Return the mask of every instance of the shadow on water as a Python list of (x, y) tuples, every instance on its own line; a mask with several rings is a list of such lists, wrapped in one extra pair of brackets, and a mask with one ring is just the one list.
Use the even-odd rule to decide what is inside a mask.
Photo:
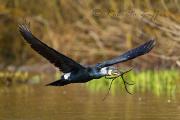
[(128, 73), (126, 79), (135, 81), (136, 83), (133, 87), (129, 89), (135, 93), (131, 95), (122, 90), (124, 89), (121, 80), (116, 80), (112, 87), (111, 95), (104, 101), (101, 101), (107, 91), (109, 81), (105, 80), (98, 80), (92, 81), (87, 84), (72, 84), (67, 86), (61, 87), (48, 87), (43, 85), (43, 83), (39, 84), (27, 85), (23, 84), (19, 85), (5, 86), (0, 86), (0, 119), (4, 120), (49, 120), (53, 119), (54, 120), (58, 119), (63, 120), (63, 119), (68, 120), (85, 120), (83, 119), (92, 120), (117, 120), (121, 119), (126, 120), (142, 120), (149, 119), (158, 120), (160, 119), (167, 120), (171, 119), (176, 120), (180, 120), (180, 96), (178, 88), (178, 81), (174, 79), (176, 79), (178, 72), (172, 72), (171, 78), (166, 74), (170, 73), (166, 71), (159, 71), (157, 75), (152, 71), (146, 71), (148, 72), (136, 73)]

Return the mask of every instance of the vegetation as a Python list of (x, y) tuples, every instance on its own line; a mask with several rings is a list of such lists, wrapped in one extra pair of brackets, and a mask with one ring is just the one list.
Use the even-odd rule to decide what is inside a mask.
[[(147, 0), (143, 2), (139, 0), (134, 1), (130, 0), (101, 0), (97, 1), (93, 0), (82, 1), (66, 0), (46, 0), (40, 1), (30, 0), (0, 0), (0, 68), (2, 72), (0, 72), (0, 82), (5, 84), (14, 83), (16, 81), (20, 81), (20, 83), (27, 83), (32, 77), (31, 72), (21, 72), (20, 68), (25, 65), (40, 64), (42, 65), (47, 62), (34, 52), (30, 48), (22, 39), (17, 28), (18, 24), (24, 23), (26, 20), (30, 25), (32, 32), (44, 41), (43, 42), (69, 56), (83, 64), (92, 64), (118, 55), (138, 45), (151, 38), (155, 38), (157, 42), (156, 46), (150, 54), (144, 56), (121, 65), (123, 66), (120, 67), (133, 66), (142, 72), (132, 72), (127, 74), (127, 79), (136, 83), (136, 84), (129, 89), (133, 91), (139, 90), (145, 92), (152, 90), (158, 95), (163, 91), (168, 94), (172, 94), (174, 90), (179, 76), (177, 70), (180, 66), (180, 32), (180, 14), (180, 1), (176, 0), (172, 1), (160, 0), (155, 1)], [(103, 89), (107, 89), (110, 81), (103, 79), (88, 83), (89, 88), (96, 91)], [(123, 82), (120, 80), (116, 80), (112, 87), (112, 93), (121, 85), (117, 82)], [(15, 66), (15, 72), (3, 72), (5, 71), (9, 71), (9, 66)], [(32, 78), (38, 81), (42, 77), (34, 75), (36, 76)], [(39, 71), (40, 67), (39, 66), (35, 71)], [(147, 70), (144, 73), (143, 70)]]
[[(129, 85), (128, 88), (131, 93), (142, 92), (151, 92), (158, 96), (162, 95), (166, 95), (172, 97), (174, 97), (175, 93), (179, 90), (177, 86), (179, 83), (179, 78), (180, 74), (179, 70), (175, 69), (172, 69), (168, 70), (158, 70), (160, 71), (154, 70), (149, 70), (136, 72), (132, 71), (126, 74), (125, 75), (125, 80), (129, 82), (130, 83), (136, 83), (133, 85)], [(48, 74), (44, 74), (42, 73), (37, 75), (32, 73), (26, 72), (19, 72), (21, 71), (15, 72), (0, 71), (0, 84), (3, 85), (8, 85), (25, 84), (29, 83), (33, 84), (37, 84), (41, 81), (48, 79), (46, 78), (50, 79)], [(98, 92), (102, 91), (106, 92), (108, 89), (111, 80), (103, 78), (96, 80), (91, 81), (86, 84), (88, 89), (89, 89), (93, 92)], [(117, 78), (113, 83), (112, 85), (111, 92), (113, 95), (120, 92), (125, 94), (126, 92), (124, 88), (124, 85), (121, 78)], [(55, 79), (53, 80), (59, 79), (60, 75), (62, 75), (57, 72), (56, 72), (53, 78), (51, 73), (51, 79)]]
[(17, 72), (4, 71), (0, 71), (0, 85), (7, 85), (7, 86), (11, 85), (20, 84), (24, 84), (28, 83), (35, 84), (39, 83), (42, 77), (39, 75), (34, 74), (27, 72), (15, 71)]
[[(157, 95), (158, 96), (163, 95), (172, 96), (170, 97), (174, 96), (177, 90), (178, 89), (176, 85), (179, 83), (179, 75), (180, 75), (178, 70), (171, 69), (171, 70), (152, 71), (150, 70), (139, 72), (133, 72), (127, 73), (126, 78), (126, 80), (130, 83), (136, 83), (133, 85), (129, 86), (129, 88), (128, 88), (131, 93), (142, 92), (151, 92)], [(87, 85), (87, 86), (90, 90), (95, 92), (99, 91), (103, 91), (108, 90), (109, 84), (110, 84), (110, 80), (103, 78), (102, 79), (89, 82)], [(112, 85), (111, 93), (114, 94), (117, 92), (122, 91), (123, 88), (124, 90), (124, 85), (120, 77), (117, 80), (116, 79)], [(125, 90), (122, 92), (126, 92)]]
[(178, 0), (173, 1), (159, 0), (155, 2), (150, 0), (142, 2), (139, 0), (135, 1), (127, 0), (106, 0), (108, 1), (101, 0), (97, 1), (93, 0), (82, 1), (64, 0), (46, 0), (40, 1), (30, 0), (32, 1), (24, 0), (0, 0), (0, 28), (0, 58), (1, 68), (5, 68), (9, 65), (12, 64), (17, 66), (27, 64), (34, 64), (38, 60), (43, 60), (27, 46), (21, 38), (17, 29), (17, 25), (25, 20), (31, 23), (31, 29), (38, 37), (43, 39), (46, 43), (78, 61), (82, 63), (94, 63), (100, 60), (109, 58), (117, 55), (141, 43), (150, 38), (155, 38), (157, 41), (157, 45), (151, 54), (132, 62), (127, 64), (135, 65), (139, 68), (154, 68), (154, 65), (165, 68), (178, 67), (180, 63), (179, 49), (180, 47), (179, 35), (180, 27), (179, 23), (180, 19), (179, 12), (180, 4)]
[[(42, 119), (86, 119), (90, 120), (113, 119), (132, 120), (141, 119), (180, 119), (180, 56), (180, 0), (0, 0), (0, 119), (8, 120), (31, 119), (35, 120)], [(103, 103), (101, 99), (105, 96), (108, 91), (110, 80), (103, 78), (87, 82), (80, 88), (81, 84), (69, 85), (62, 87), (47, 87), (45, 85), (55, 80), (59, 80), (62, 73), (46, 60), (31, 49), (29, 45), (24, 41), (18, 30), (18, 24), (23, 24), (25, 23), (29, 24), (31, 32), (49, 46), (66, 55), (83, 65), (89, 65), (109, 59), (137, 46), (150, 39), (156, 39), (156, 46), (150, 53), (132, 60), (116, 65), (120, 69), (133, 67), (133, 70), (125, 74), (125, 81), (136, 84), (128, 86), (128, 90), (135, 95), (129, 95), (126, 91), (122, 79), (118, 77), (113, 83), (109, 94), (114, 97), (106, 99)]]

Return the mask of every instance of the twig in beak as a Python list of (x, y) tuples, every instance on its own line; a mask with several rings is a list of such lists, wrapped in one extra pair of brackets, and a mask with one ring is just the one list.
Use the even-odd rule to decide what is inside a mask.
[(113, 81), (118, 77), (116, 77), (112, 79), (107, 93), (105, 96), (102, 100), (104, 101), (106, 99), (110, 92)]
[(125, 86), (125, 90), (130, 94), (133, 94), (130, 92), (129, 91), (127, 87), (127, 85), (134, 85), (136, 83), (129, 83), (126, 81), (125, 80), (123, 75), (128, 72), (132, 70), (131, 68), (130, 70), (123, 72), (122, 73), (120, 76), (122, 79)]
[[(136, 83), (129, 83), (126, 81), (125, 80), (123, 75), (128, 72), (132, 70), (131, 68), (130, 70), (123, 72), (120, 71), (120, 72), (121, 73), (117, 72), (112, 73), (117, 76), (115, 76), (108, 78), (109, 77), (105, 76), (106, 79), (112, 79), (107, 93), (103, 99), (102, 100), (104, 101), (106, 99), (110, 92), (111, 88), (113, 82), (116, 78), (121, 77), (125, 86), (125, 90), (130, 94), (132, 95), (131, 91), (130, 93), (127, 87), (127, 85), (133, 85)], [(114, 74), (114, 73), (115, 73), (116, 74)]]

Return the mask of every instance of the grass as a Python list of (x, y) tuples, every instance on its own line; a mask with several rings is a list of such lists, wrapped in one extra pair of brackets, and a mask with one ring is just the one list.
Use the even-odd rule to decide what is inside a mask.
[[(172, 1), (162, 0), (153, 1), (149, 0), (142, 1), (138, 0), (134, 1), (126, 0), (109, 0), (105, 1), (101, 0), (98, 1), (94, 0), (81, 1), (65, 0), (56, 0), (48, 1), (50, 0), (36, 1), (34, 0), (28, 1), (28, 9), (26, 6), (28, 0), (0, 0), (0, 13), (1, 17), (0, 32), (0, 60), (1, 64), (8, 65), (16, 64), (17, 65), (30, 65), (35, 63), (38, 61), (42, 62), (41, 57), (38, 56), (23, 40), (17, 29), (17, 25), (22, 23), (26, 20), (31, 23), (30, 27), (33, 33), (45, 43), (63, 53), (82, 63), (95, 63), (101, 60), (110, 58), (119, 55), (119, 54), (140, 44), (151, 38), (157, 38), (157, 47), (153, 50), (152, 59), (148, 59), (148, 56), (144, 56), (144, 59), (139, 59), (134, 64), (140, 67), (156, 65), (165, 66), (169, 68), (176, 65), (179, 60), (179, 33), (180, 29), (179, 24), (180, 19), (179, 15), (180, 7), (179, 8), (180, 1), (176, 0)], [(101, 11), (99, 15), (94, 15), (94, 10), (99, 10)], [(139, 64), (143, 61), (146, 64)]]
[[(162, 95), (173, 96), (174, 96), (177, 91), (178, 91), (177, 86), (180, 80), (179, 75), (180, 72), (176, 69), (172, 69), (168, 70), (149, 70), (137, 72), (132, 71), (128, 73), (124, 76), (126, 81), (130, 83), (136, 83), (133, 85), (128, 86), (129, 91), (132, 93), (142, 92), (143, 93), (147, 92), (151, 92), (158, 96)], [(47, 75), (43, 74), (34, 74), (26, 72), (22, 72), (18, 71), (16, 72), (0, 71), (0, 84), (3, 85), (23, 84), (30, 84), (28, 83), (39, 84), (42, 79), (46, 78)], [(93, 80), (89, 82), (86, 84), (89, 90), (93, 92), (107, 91), (111, 80), (103, 78), (97, 80)], [(114, 94), (117, 92), (121, 91), (125, 93), (123, 82), (121, 78), (117, 78), (112, 84), (111, 93)], [(54, 78), (52, 79), (59, 79), (60, 75), (60, 73), (58, 72), (54, 74)]]
[[(174, 69), (170, 69), (172, 70), (165, 70), (155, 71), (149, 70), (138, 72), (133, 72), (133, 71), (126, 74), (125, 78), (128, 82), (132, 82), (135, 83), (135, 84), (128, 87), (129, 91), (131, 91), (131, 93), (142, 92), (151, 92), (157, 95), (157, 96), (164, 95), (173, 96), (175, 93), (177, 89), (177, 84), (179, 81), (177, 80), (180, 80), (179, 75), (179, 71)], [(91, 82), (87, 83), (87, 87), (92, 91), (94, 92), (107, 90), (109, 86), (110, 82), (110, 80), (106, 79), (104, 77), (98, 80), (90, 81)], [(116, 80), (115, 80), (113, 84), (112, 83), (111, 93), (114, 94), (117, 92), (124, 90), (124, 87), (123, 82), (120, 77)]]
[(31, 83), (39, 83), (40, 81), (40, 77), (42, 76), (38, 75), (35, 75), (28, 72), (14, 71), (16, 72), (4, 71), (0, 71), (0, 84), (3, 85), (9, 85), (20, 84), (24, 83), (22, 84)]

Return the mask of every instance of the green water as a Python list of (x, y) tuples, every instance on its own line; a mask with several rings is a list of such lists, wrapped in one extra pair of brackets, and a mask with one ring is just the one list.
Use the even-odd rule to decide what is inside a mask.
[[(140, 92), (142, 91), (136, 91), (134, 95), (130, 95), (124, 91), (119, 91), (117, 88), (116, 94), (111, 94), (104, 102), (102, 99), (106, 93), (107, 89), (99, 91), (92, 91), (87, 85), (83, 84), (75, 84), (62, 87), (49, 87), (42, 85), (22, 85), (7, 87), (0, 87), (0, 120), (121, 120), (180, 120), (180, 92), (176, 88), (173, 97), (166, 94), (155, 95), (153, 91)], [(175, 87), (178, 88), (178, 85)]]

